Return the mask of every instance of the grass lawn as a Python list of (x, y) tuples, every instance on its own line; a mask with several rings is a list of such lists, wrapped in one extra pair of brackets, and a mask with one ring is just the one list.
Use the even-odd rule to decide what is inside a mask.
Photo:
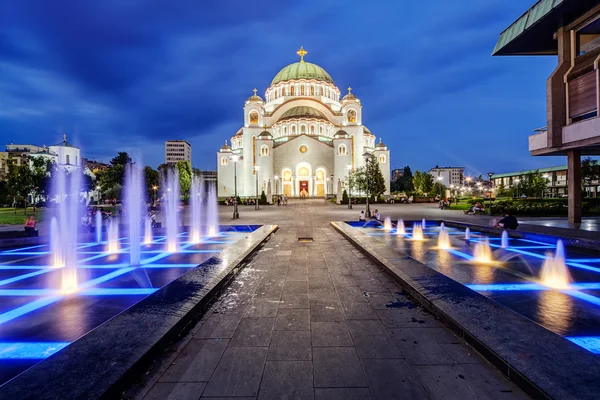
[(26, 215), (23, 208), (17, 208), (15, 213), (15, 208), (0, 208), (0, 225), (23, 225), (24, 227), (25, 219), (30, 215), (35, 215), (37, 223), (38, 222), (42, 221), (44, 216), (44, 210), (41, 208), (36, 208), (35, 214), (33, 211), (33, 208), (31, 207), (27, 209)]
[(453, 203), (450, 205), (450, 209), (453, 210), (468, 210), (471, 206), (470, 204), (460, 202), (462, 203), (455, 204), (457, 203)]

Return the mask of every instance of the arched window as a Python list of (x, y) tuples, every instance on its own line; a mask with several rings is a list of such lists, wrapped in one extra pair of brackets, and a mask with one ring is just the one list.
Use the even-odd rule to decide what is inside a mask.
[(295, 93), (295, 88), (292, 84), (292, 86), (290, 86), (290, 95), (292, 95), (292, 97)]
[(284, 126), (282, 129), (282, 133), (283, 135), (287, 135), (287, 127)]
[(316, 172), (316, 181), (321, 182), (325, 181), (325, 171), (322, 169), (318, 169)]
[(306, 86), (302, 85), (300, 87), (300, 95), (304, 95), (305, 93), (305, 87)]
[(292, 174), (290, 170), (285, 170), (283, 173), (283, 181), (286, 182), (291, 182), (292, 178)]
[(340, 144), (338, 147), (338, 155), (347, 155), (347, 148), (345, 144)]
[(267, 145), (263, 145), (261, 146), (261, 150), (260, 152), (261, 156), (268, 156), (269, 154), (269, 147)]
[(283, 87), (281, 89), (281, 95), (282, 97), (286, 95), (286, 89), (287, 88)]
[(314, 96), (315, 94), (315, 89), (314, 85), (311, 85), (310, 92), (311, 96)]
[(291, 130), (291, 134), (294, 135), (296, 134), (296, 126), (294, 125), (292, 125)]
[(69, 165), (70, 163), (70, 156), (68, 155), (66, 155), (66, 164)]
[(300, 132), (301, 134), (305, 134), (306, 132), (306, 127), (305, 125), (301, 125)]
[(221, 165), (225, 166), (228, 165), (228, 158), (224, 156), (224, 157), (221, 158)]
[(356, 121), (356, 111), (353, 109), (349, 109), (347, 113), (347, 121), (351, 123), (355, 123)]
[(322, 135), (323, 135), (323, 127), (321, 124), (319, 127), (319, 134)]
[(259, 115), (257, 111), (255, 110), (254, 110), (249, 113), (249, 123), (252, 124), (258, 124), (259, 120)]
[(386, 163), (386, 156), (383, 154), (382, 153), (379, 157), (379, 163)]
[(322, 88), (319, 84), (319, 86), (317, 86), (317, 95), (320, 96), (322, 92)]
[(314, 135), (315, 133), (315, 126), (313, 125), (311, 125), (310, 131), (311, 135)]

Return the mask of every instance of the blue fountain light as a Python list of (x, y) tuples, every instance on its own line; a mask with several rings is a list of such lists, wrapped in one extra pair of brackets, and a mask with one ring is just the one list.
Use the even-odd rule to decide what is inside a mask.
[(0, 342), (0, 359), (11, 360), (29, 360), (44, 359), (52, 355), (61, 350), (70, 344), (69, 342)]

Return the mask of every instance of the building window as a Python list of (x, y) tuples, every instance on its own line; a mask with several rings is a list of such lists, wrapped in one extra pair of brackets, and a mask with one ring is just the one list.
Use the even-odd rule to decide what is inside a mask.
[(70, 163), (70, 156), (68, 155), (66, 155), (66, 164), (69, 165)]
[(340, 144), (338, 147), (338, 155), (347, 155), (347, 148), (345, 144)]
[(299, 148), (300, 153), (304, 154), (307, 153), (308, 149), (306, 145), (301, 145)]
[(304, 95), (305, 93), (305, 87), (306, 86), (302, 85), (300, 87), (300, 95)]
[(321, 86), (317, 86), (317, 95), (320, 96), (321, 96), (322, 90)]
[(290, 95), (292, 95), (292, 97), (295, 93), (295, 88), (296, 87), (292, 86), (290, 88)]
[(310, 91), (311, 96), (314, 96), (315, 94), (315, 90), (314, 86), (311, 86)]
[(221, 165), (225, 166), (228, 165), (228, 158), (226, 157), (222, 157), (221, 160)]
[(296, 134), (296, 126), (294, 125), (292, 125), (291, 130), (291, 134), (294, 135)]
[(258, 124), (259, 120), (259, 116), (257, 111), (254, 110), (250, 112), (249, 116), (249, 120), (250, 124)]
[(261, 146), (261, 150), (260, 152), (261, 156), (268, 156), (269, 154), (269, 147), (267, 145), (263, 145)]
[(355, 123), (356, 121), (356, 111), (353, 109), (349, 109), (347, 113), (347, 121), (351, 123)]
[(311, 136), (312, 135), (316, 134), (315, 133), (315, 127), (313, 124), (310, 129)]
[(319, 134), (322, 135), (323, 133), (323, 128), (322, 124), (319, 128)]
[(379, 157), (379, 163), (386, 163), (386, 156), (383, 154), (382, 153)]
[(598, 18), (578, 30), (576, 36), (576, 41), (577, 51), (576, 56), (579, 56), (589, 52), (598, 47), (600, 47), (600, 18)]
[(300, 130), (301, 134), (305, 134), (306, 132), (306, 127), (305, 125), (301, 125), (301, 129), (300, 127), (301, 131)]
[(282, 129), (283, 135), (287, 135), (287, 127), (284, 126)]
[(283, 181), (286, 182), (291, 182), (292, 178), (292, 174), (290, 170), (285, 170), (283, 174)]

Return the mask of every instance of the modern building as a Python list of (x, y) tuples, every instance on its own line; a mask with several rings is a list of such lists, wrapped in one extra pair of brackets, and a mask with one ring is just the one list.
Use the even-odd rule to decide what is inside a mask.
[(393, 169), (391, 173), (391, 181), (395, 181), (400, 178), (404, 176), (404, 169)]
[(179, 161), (188, 161), (192, 164), (192, 150), (191, 145), (188, 141), (184, 140), (170, 140), (165, 142), (165, 164), (173, 164)]
[(529, 137), (529, 152), (535, 156), (567, 156), (569, 212), (569, 223), (581, 223), (581, 155), (600, 155), (600, 119), (598, 113), (600, 106), (600, 72), (599, 68), (600, 52), (600, 2), (587, 0), (540, 0), (521, 16), (502, 33), (493, 51), (493, 55), (550, 55), (557, 56), (558, 65), (546, 81), (547, 129), (541, 129)]
[(464, 184), (464, 167), (440, 167), (437, 165), (429, 171), (429, 174), (433, 176), (435, 182), (441, 182), (444, 186), (449, 187), (453, 185), (460, 186)]
[(201, 171), (201, 175), (205, 183), (206, 182), (216, 183), (217, 181), (218, 174), (217, 171)]
[(236, 176), (238, 196), (254, 196), (263, 189), (267, 193), (291, 196), (319, 197), (335, 193), (344, 187), (349, 170), (364, 166), (367, 155), (376, 157), (386, 182), (386, 194), (389, 194), (390, 176), (390, 152), (383, 142), (376, 143), (376, 137), (363, 123), (362, 105), (360, 99), (348, 87), (348, 93), (341, 98), (340, 91), (329, 74), (321, 66), (303, 60), (307, 53), (302, 47), (297, 53), (300, 57), (299, 61), (285, 66), (275, 76), (266, 91), (264, 100), (256, 92), (246, 100), (244, 107), (244, 124), (231, 139), (231, 146), (226, 143), (217, 154), (218, 172), (218, 196), (225, 197), (234, 195)]

